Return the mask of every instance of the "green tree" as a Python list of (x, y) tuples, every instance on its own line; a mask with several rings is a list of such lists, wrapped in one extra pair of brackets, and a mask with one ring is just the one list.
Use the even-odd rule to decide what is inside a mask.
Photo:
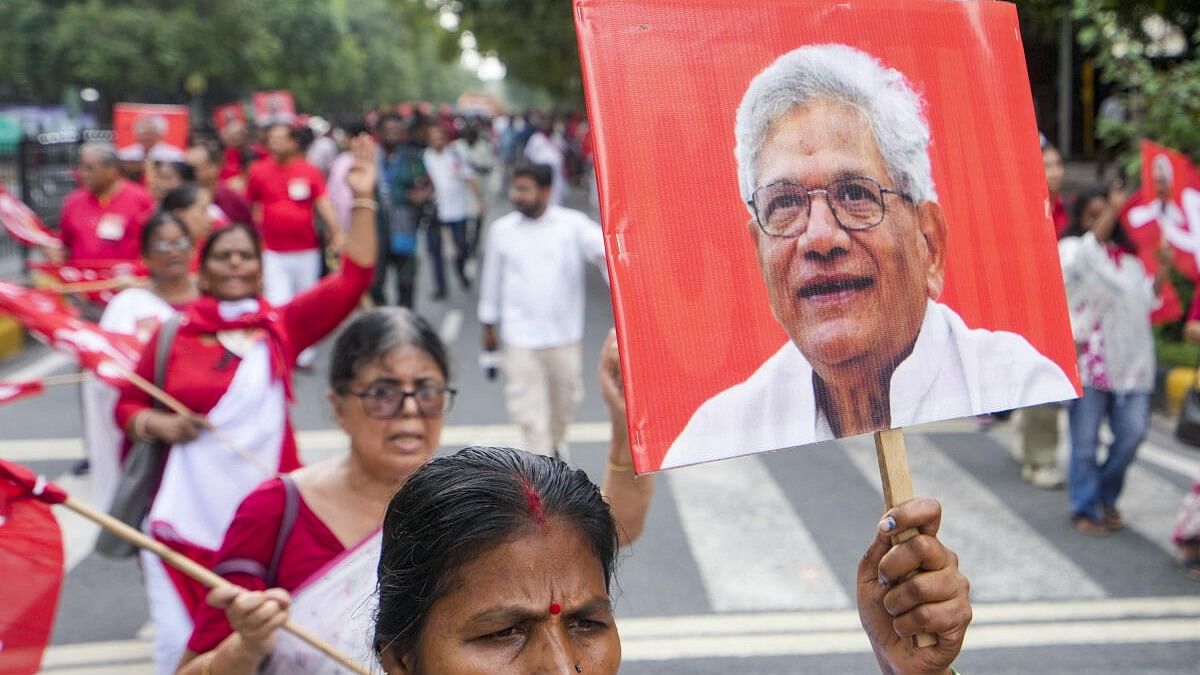
[[(1138, 8), (1123, 7), (1110, 0), (1074, 0), (1073, 13), (1081, 25), (1078, 35), (1079, 45), (1095, 58), (1101, 79), (1112, 85), (1129, 113), (1123, 122), (1100, 119), (1096, 132), (1107, 144), (1125, 143), (1127, 151), (1121, 161), (1129, 175), (1138, 175), (1140, 157), (1137, 139), (1149, 138), (1200, 159), (1200, 60), (1195, 52), (1200, 42), (1200, 25), (1195, 14), (1184, 10), (1181, 2), (1140, 3)], [(1162, 13), (1154, 12), (1161, 6)]]

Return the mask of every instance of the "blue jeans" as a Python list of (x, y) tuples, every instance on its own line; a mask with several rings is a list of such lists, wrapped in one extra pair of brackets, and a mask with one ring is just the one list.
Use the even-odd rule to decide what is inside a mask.
[[(1071, 450), (1068, 477), (1068, 491), (1072, 516), (1103, 520), (1102, 508), (1114, 509), (1124, 483), (1126, 473), (1148, 431), (1150, 394), (1137, 392), (1119, 393), (1084, 387), (1082, 398), (1069, 403)], [(1106, 416), (1114, 438), (1103, 464), (1097, 464), (1097, 451), (1100, 425)]]
[(469, 247), (466, 228), (466, 220), (443, 222), (435, 218), (431, 220), (426, 242), (428, 252), (432, 261), (435, 287), (436, 293), (440, 295), (446, 293), (445, 263), (442, 250), (442, 226), (450, 229), (455, 245), (455, 269), (464, 288), (470, 285), (465, 272), (465, 265), (469, 252)]

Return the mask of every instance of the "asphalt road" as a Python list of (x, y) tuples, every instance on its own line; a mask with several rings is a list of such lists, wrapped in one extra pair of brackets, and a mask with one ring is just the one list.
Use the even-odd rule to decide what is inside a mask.
[[(844, 673), (877, 672), (853, 607), (855, 567), (882, 509), (871, 439), (860, 438), (671, 472), (659, 484), (644, 536), (621, 559), (615, 596), (625, 653), (622, 672), (636, 675)], [(1200, 662), (1200, 584), (1185, 577), (1173, 560), (1168, 537), (1176, 509), (1192, 478), (1200, 473), (1200, 452), (1178, 446), (1160, 427), (1154, 431), (1130, 474), (1122, 507), (1130, 527), (1110, 538), (1094, 539), (1075, 534), (1067, 519), (1065, 492), (1037, 490), (1023, 483), (1010, 453), (1015, 433), (1005, 425), (980, 434), (969, 420), (909, 429), (906, 433), (917, 491), (944, 501), (943, 539), (958, 552), (971, 582), (976, 618), (957, 668), (965, 674), (1159, 674), (1197, 672)], [(60, 674), (149, 673), (148, 617), (136, 564), (108, 561), (89, 552), (96, 531), (69, 514), (60, 514), (70, 567), (44, 672)], [(453, 379), (461, 395), (448, 421), (445, 452), (469, 442), (520, 443), (503, 410), (500, 381), (488, 381), (476, 365), (479, 337), (473, 295), (453, 286), (448, 302), (432, 303), (427, 284), (419, 290), (419, 311), (440, 328), (453, 353)], [(56, 386), (39, 398), (0, 407), (0, 458), (21, 460), (86, 497), (89, 482), (68, 475), (69, 467), (82, 455), (77, 388)], [(599, 274), (590, 274), (585, 347), (586, 396), (572, 429), (571, 460), (599, 480), (603, 468), (606, 418), (592, 367), (612, 318), (606, 289)], [(312, 459), (342, 449), (324, 400), (325, 350), (314, 374), (299, 376), (294, 417), (305, 456)], [(0, 365), (0, 378), (70, 370), (70, 364), (36, 347), (17, 360)]]

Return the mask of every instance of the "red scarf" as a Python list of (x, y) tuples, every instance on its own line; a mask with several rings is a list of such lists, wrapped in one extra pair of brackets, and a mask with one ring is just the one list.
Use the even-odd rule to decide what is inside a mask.
[(246, 313), (233, 320), (225, 319), (219, 311), (220, 304), (215, 298), (206, 295), (200, 297), (187, 308), (184, 321), (180, 326), (180, 332), (192, 335), (213, 335), (222, 331), (257, 329), (264, 331), (269, 349), (272, 378), (283, 382), (287, 400), (292, 401), (291, 366), (288, 356), (292, 352), (289, 339), (281, 317), (277, 310), (260, 297), (256, 299), (259, 307), (258, 311)]

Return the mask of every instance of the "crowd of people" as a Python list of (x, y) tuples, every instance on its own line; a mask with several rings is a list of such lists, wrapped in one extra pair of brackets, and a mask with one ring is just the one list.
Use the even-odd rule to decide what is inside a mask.
[[(323, 658), (280, 626), (294, 618), (360, 662), (378, 661), (388, 673), (445, 672), (490, 672), (617, 672), (621, 651), (609, 597), (616, 551), (641, 537), (655, 482), (633, 472), (616, 338), (611, 330), (598, 360), (600, 393), (609, 411), (612, 435), (601, 486), (568, 465), (566, 430), (583, 392), (582, 347), (586, 268), (591, 263), (605, 275), (602, 228), (584, 213), (564, 206), (568, 191), (587, 182), (587, 125), (577, 116), (528, 115), (494, 120), (387, 113), (313, 137), (311, 128), (276, 122), (253, 131), (234, 121), (216, 135), (197, 134), (176, 153), (162, 142), (160, 124), (139, 123), (136, 148), (88, 142), (79, 149), (79, 188), (66, 200), (59, 225), (65, 247), (43, 251), (54, 262), (81, 265), (136, 263), (147, 272), (103, 304), (81, 300), (81, 309), (110, 332), (137, 336), (145, 346), (130, 385), (117, 388), (95, 379), (84, 390), (85, 440), (99, 506), (121, 501), (132, 454), (155, 447), (158, 464), (142, 529), (158, 541), (224, 576), (232, 585), (209, 591), (147, 552), (139, 560), (154, 628), (153, 659), (157, 673), (312, 673)], [(920, 499), (888, 512), (859, 569), (862, 621), (885, 672), (946, 671), (960, 649), (971, 608), (955, 556), (936, 539), (940, 506)], [(428, 322), (413, 311), (420, 258), (431, 266), (431, 301), (448, 298), (447, 262), (462, 292), (478, 284), (483, 346), (504, 367), (506, 404), (529, 452), (476, 446), (436, 460), (444, 420), (457, 395), (447, 348)], [(303, 467), (292, 426), (293, 374), (311, 364), (314, 345), (339, 329), (329, 363), (328, 400), (348, 452)], [(938, 633), (939, 645), (918, 656), (907, 639), (918, 633)], [(513, 211), (490, 219), (488, 205), (505, 188)], [(466, 648), (446, 631), (477, 633), (485, 649)], [(133, 379), (154, 384), (179, 406), (167, 407)], [(890, 534), (913, 527), (921, 533), (893, 548)], [(517, 566), (531, 583), (511, 583)], [(356, 314), (368, 296), (376, 307)]]
[[(1064, 161), (1058, 149), (1043, 138), (1042, 152), (1052, 215), (1062, 267), (1083, 395), (1075, 401), (1030, 407), (1018, 411), (1019, 449), (1023, 480), (1045, 489), (1067, 488), (1069, 514), (1076, 529), (1087, 536), (1106, 536), (1125, 526), (1118, 504), (1127, 473), (1149, 431), (1156, 370), (1152, 314), (1162, 306), (1164, 289), (1174, 265), (1174, 253), (1165, 233), (1149, 257), (1131, 235), (1127, 213), (1132, 203), (1120, 178), (1069, 195), (1064, 195)], [(1200, 481), (1196, 482), (1180, 509), (1174, 535), (1180, 561), (1189, 575), (1200, 579)], [(1154, 171), (1157, 212), (1166, 215), (1171, 207), (1169, 175), (1162, 171)], [(1186, 320), (1185, 339), (1200, 343), (1200, 297), (1196, 298)], [(1067, 443), (1066, 476), (1058, 466), (1059, 445)], [(1068, 425), (1060, 429), (1060, 411), (1066, 407)]]

